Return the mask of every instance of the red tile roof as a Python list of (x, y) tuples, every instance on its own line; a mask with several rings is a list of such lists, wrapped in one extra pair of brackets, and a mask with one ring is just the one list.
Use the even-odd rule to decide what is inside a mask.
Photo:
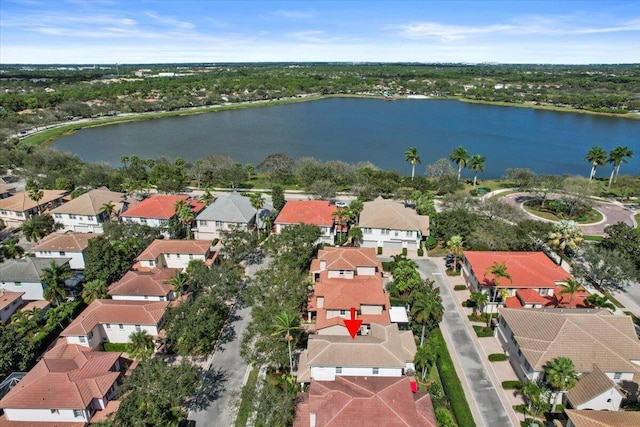
[(311, 271), (320, 271), (320, 261), (326, 261), (326, 270), (356, 270), (357, 267), (377, 267), (378, 272), (382, 272), (382, 264), (377, 258), (376, 250), (373, 248), (351, 248), (327, 247), (318, 252), (317, 260), (313, 260)]
[(84, 409), (91, 403), (94, 398), (103, 398), (119, 378), (120, 373), (110, 370), (121, 356), (121, 353), (109, 352), (88, 352), (78, 352), (75, 357), (66, 359), (44, 358), (0, 401), (1, 408), (27, 409)]
[(206, 204), (193, 200), (188, 200), (188, 195), (154, 195), (130, 208), (119, 215), (123, 217), (150, 218), (157, 219), (170, 219), (175, 216), (175, 204), (180, 200), (187, 201), (192, 208), (192, 212), (196, 215), (206, 207)]
[(149, 271), (137, 271), (133, 270), (129, 271), (119, 280), (110, 285), (108, 295), (126, 295), (149, 296), (167, 296), (173, 288), (172, 284), (165, 283), (180, 269), (153, 269)]
[(279, 214), (274, 223), (277, 224), (297, 224), (301, 223), (329, 227), (333, 225), (335, 217), (333, 213), (337, 210), (336, 206), (331, 204), (327, 201), (319, 200), (291, 200), (286, 203)]
[(501, 263), (506, 263), (507, 271), (512, 277), (512, 282), (505, 278), (500, 280), (500, 287), (511, 288), (555, 288), (559, 282), (563, 282), (572, 276), (552, 261), (542, 252), (493, 252), (465, 251), (464, 255), (480, 285), (485, 286), (495, 286), (492, 275), (483, 276), (494, 262)]
[(307, 398), (301, 399), (296, 413), (295, 427), (310, 427), (310, 414), (316, 414), (316, 426), (331, 427), (341, 427), (345, 426), (356, 427), (382, 426), (389, 427), (433, 427), (437, 426), (432, 403), (428, 396), (414, 396), (411, 390), (409, 377), (392, 378), (372, 377), (344, 377), (336, 377), (336, 381), (312, 381)]
[(381, 279), (379, 277), (363, 276), (352, 279), (329, 279), (315, 283), (313, 294), (316, 297), (324, 297), (324, 303), (323, 307), (326, 309), (348, 309), (352, 307), (358, 308), (362, 305), (383, 305), (388, 308), (390, 306), (389, 297), (384, 291)]
[(162, 254), (184, 254), (205, 255), (211, 250), (211, 241), (207, 240), (177, 240), (155, 239), (135, 260), (155, 260)]
[(0, 294), (0, 310), (2, 310), (9, 306), (16, 301), (21, 298), (24, 294), (23, 292), (6, 292), (6, 291)]
[(85, 335), (90, 331), (98, 324), (106, 323), (121, 324), (157, 325), (164, 315), (169, 302), (159, 302), (116, 300), (103, 299), (92, 302), (59, 336), (76, 336)]

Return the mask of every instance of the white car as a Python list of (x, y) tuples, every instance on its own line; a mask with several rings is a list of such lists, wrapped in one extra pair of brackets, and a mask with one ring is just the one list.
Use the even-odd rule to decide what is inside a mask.
[(348, 204), (346, 202), (342, 201), (337, 201), (335, 204), (336, 207), (340, 208), (344, 208), (348, 206)]

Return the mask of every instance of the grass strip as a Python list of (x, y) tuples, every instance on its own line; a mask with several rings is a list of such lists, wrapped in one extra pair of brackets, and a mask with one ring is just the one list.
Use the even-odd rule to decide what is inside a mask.
[(253, 396), (254, 398), (256, 384), (259, 372), (259, 369), (253, 368), (249, 374), (246, 384), (243, 387), (241, 393), (241, 400), (235, 424), (236, 427), (245, 427), (253, 410)]
[(460, 380), (457, 374), (440, 329), (433, 330), (434, 339), (438, 344), (438, 358), (436, 363), (444, 391), (451, 405), (452, 410), (459, 427), (474, 427), (476, 426), (466, 397)]

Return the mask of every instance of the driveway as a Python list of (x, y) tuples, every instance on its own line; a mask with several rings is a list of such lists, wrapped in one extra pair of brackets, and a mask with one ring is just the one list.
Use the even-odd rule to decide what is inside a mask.
[[(593, 207), (603, 215), (603, 220), (595, 224), (579, 225), (584, 235), (596, 235), (605, 236), (604, 228), (619, 222), (623, 222), (635, 228), (636, 225), (633, 217), (635, 213), (625, 208), (620, 203), (613, 203), (602, 201), (596, 201)], [(501, 198), (510, 204), (521, 208), (532, 218), (540, 221), (553, 222), (533, 215), (524, 210), (523, 203), (537, 197), (531, 193), (521, 192), (506, 195)]]
[[(203, 378), (199, 393), (191, 406), (188, 419), (196, 421), (196, 427), (225, 427), (234, 425), (241, 392), (250, 368), (240, 354), (240, 343), (244, 332), (251, 319), (250, 312), (251, 308), (239, 305), (231, 315), (223, 331), (219, 346), (207, 362), (209, 367)], [(268, 264), (269, 259), (262, 259), (261, 262), (246, 266), (245, 271), (249, 278)]]
[(452, 294), (436, 263), (427, 259), (416, 259), (420, 271), (423, 276), (434, 280), (439, 287), (445, 311), (441, 327), (457, 372), (463, 385), (475, 421), (478, 426), (504, 426), (519, 425), (518, 419), (509, 417), (512, 410), (507, 411), (483, 363), (474, 339), (471, 335), (466, 321), (458, 310)]

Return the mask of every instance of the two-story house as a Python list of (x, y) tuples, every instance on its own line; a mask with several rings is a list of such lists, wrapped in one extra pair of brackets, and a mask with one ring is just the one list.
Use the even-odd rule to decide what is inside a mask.
[(7, 227), (19, 227), (28, 219), (32, 216), (45, 211), (56, 207), (64, 203), (67, 192), (63, 190), (42, 190), (42, 197), (37, 201), (30, 199), (28, 191), (20, 191), (9, 197), (0, 200), (0, 219), (4, 222)]
[(124, 212), (119, 215), (123, 222), (134, 222), (154, 227), (161, 227), (166, 226), (171, 219), (177, 219), (175, 208), (176, 203), (181, 200), (188, 203), (195, 218), (207, 205), (196, 200), (192, 200), (188, 195), (153, 195), (135, 205), (131, 206)]
[(195, 260), (199, 260), (210, 266), (216, 262), (218, 253), (212, 249), (210, 240), (171, 240), (157, 239), (152, 242), (136, 259), (140, 268), (146, 269), (161, 268), (186, 269), (190, 261)]
[(69, 259), (69, 266), (75, 270), (84, 270), (85, 266), (85, 255), (90, 239), (96, 236), (96, 234), (90, 233), (52, 233), (44, 238), (30, 250), (35, 254), (36, 258), (50, 258)]
[(203, 210), (196, 218), (196, 228), (195, 235), (196, 239), (211, 240), (221, 237), (221, 232), (233, 228), (238, 228), (243, 230), (247, 230), (256, 224), (256, 209), (252, 207), (251, 203), (249, 198), (241, 195), (234, 191), (231, 194), (218, 197), (214, 202)]
[(110, 285), (108, 293), (114, 300), (166, 301), (171, 301), (175, 299), (173, 286), (167, 282), (180, 270), (167, 268), (168, 269), (154, 269), (147, 271), (142, 271), (130, 270), (119, 280)]
[(429, 236), (429, 217), (420, 215), (413, 209), (407, 207), (401, 203), (379, 197), (372, 201), (365, 202), (358, 222), (362, 232), (361, 247), (380, 247), (384, 249), (402, 250), (400, 249), (415, 250), (419, 248), (423, 238)]
[(17, 311), (23, 304), (22, 296), (25, 294), (21, 292), (5, 292), (3, 288), (0, 288), (0, 324), (7, 323), (11, 317), (13, 313)]
[(21, 259), (9, 259), (0, 263), (0, 287), (7, 291), (23, 293), (22, 299), (26, 301), (39, 300), (44, 300), (44, 287), (41, 277), (45, 269), (50, 267), (52, 262), (61, 265), (68, 264), (71, 258), (40, 258), (26, 257)]
[(302, 224), (316, 225), (320, 228), (322, 234), (317, 243), (334, 244), (336, 236), (336, 228), (342, 226), (335, 214), (337, 207), (328, 201), (320, 200), (289, 200), (283, 207), (274, 222), (276, 234), (279, 234), (285, 227), (293, 225)]
[(125, 193), (114, 192), (105, 187), (91, 190), (50, 211), (55, 221), (63, 225), (63, 229), (67, 231), (90, 233), (103, 233), (103, 223), (110, 220), (110, 213), (105, 209), (105, 205), (113, 205), (113, 215), (117, 216), (117, 214), (126, 210)]

